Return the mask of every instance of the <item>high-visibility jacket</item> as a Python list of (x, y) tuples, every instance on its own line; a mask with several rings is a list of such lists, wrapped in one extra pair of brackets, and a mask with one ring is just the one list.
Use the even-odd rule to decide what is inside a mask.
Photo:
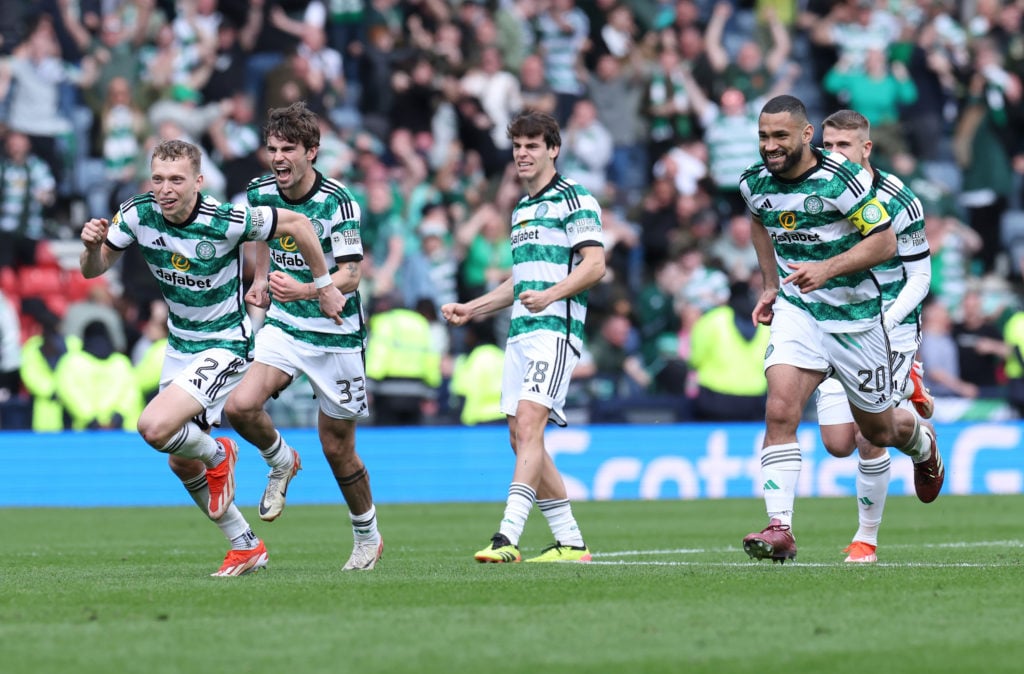
[[(58, 398), (58, 388), (55, 372), (57, 365), (51, 366), (43, 352), (44, 336), (36, 335), (27, 339), (22, 347), (20, 372), (22, 381), (26, 389), (33, 396), (32, 429), (36, 432), (56, 432), (64, 430), (64, 406)], [(66, 351), (60, 358), (81, 350), (82, 342), (77, 336), (65, 336), (64, 340)]]
[(700, 317), (693, 326), (690, 338), (691, 349), (689, 363), (696, 372), (699, 385), (714, 392), (728, 395), (745, 396), (763, 395), (768, 388), (763, 370), (765, 352), (769, 341), (770, 331), (767, 326), (758, 325), (752, 340), (745, 339), (735, 324), (733, 308), (726, 306), (721, 306), (710, 310)]
[[(366, 354), (366, 373), (368, 378), (377, 382), (376, 392), (389, 395), (425, 395), (438, 388), (441, 382), (441, 353), (426, 318), (414, 311), (398, 308), (376, 314), (369, 320), (369, 333)], [(401, 380), (389, 384), (387, 380)]]
[(461, 422), (467, 426), (506, 418), (500, 408), (504, 354), (502, 349), (492, 344), (483, 344), (473, 349), (469, 354), (459, 358), (455, 365), (450, 386), (451, 393), (463, 397), (464, 401), (460, 417)]

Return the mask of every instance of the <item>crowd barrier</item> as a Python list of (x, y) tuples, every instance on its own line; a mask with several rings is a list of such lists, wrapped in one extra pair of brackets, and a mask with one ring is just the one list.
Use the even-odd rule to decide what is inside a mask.
[[(688, 424), (684, 425), (592, 425), (549, 430), (546, 441), (574, 500), (730, 498), (760, 495), (758, 450), (764, 430), (761, 424)], [(12, 478), (0, 493), (1, 507), (50, 506), (161, 506), (193, 503), (166, 466), (166, 457), (148, 447), (137, 434), (110, 431), (51, 434), (0, 432), (0, 452)], [(467, 502), (504, 501), (514, 462), (504, 426), (480, 428), (359, 428), (357, 446), (369, 469), (377, 503)], [(1019, 494), (1024, 488), (1024, 422), (938, 424), (937, 431), (947, 470), (945, 494)], [(802, 496), (846, 496), (855, 493), (856, 458), (837, 459), (825, 453), (815, 425), (804, 425), (798, 431), (804, 459), (797, 493)], [(340, 493), (320, 451), (315, 430), (286, 430), (286, 439), (303, 454), (303, 468), (289, 489), (289, 504), (338, 503)], [(254, 447), (240, 440), (237, 502), (244, 506), (256, 506), (265, 484), (266, 466)], [(914, 494), (912, 467), (909, 459), (893, 450), (891, 494)]]

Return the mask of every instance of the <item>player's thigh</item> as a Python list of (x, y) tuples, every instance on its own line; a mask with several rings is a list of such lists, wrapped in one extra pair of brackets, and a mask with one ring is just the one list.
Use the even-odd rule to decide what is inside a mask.
[(228, 396), (241, 381), (249, 364), (247, 360), (226, 349), (209, 349), (197, 354), (185, 354), (168, 348), (161, 378), (161, 395), (172, 384), (186, 393), (201, 407), (198, 414), (185, 416), (187, 411), (179, 412), (178, 417), (183, 417), (182, 423), (193, 417), (199, 425), (204, 428), (220, 424), (221, 417)]
[(838, 333), (827, 335), (826, 344), (835, 372), (834, 376), (841, 382), (853, 407), (871, 413), (881, 412), (893, 406), (893, 383), (888, 336), (880, 324), (869, 330), (856, 333)]
[(501, 409), (505, 415), (517, 416), (521, 400), (531, 401), (549, 410), (548, 418), (559, 426), (567, 425), (564, 408), (572, 373), (579, 359), (578, 353), (573, 349), (565, 338), (549, 333), (537, 333), (507, 344), (502, 386)]
[(281, 370), (277, 367), (256, 361), (250, 365), (238, 386), (231, 392), (225, 409), (229, 415), (262, 410), (268, 399), (288, 386), (292, 380), (293, 373)]
[(327, 351), (297, 340), (275, 326), (266, 326), (258, 333), (255, 354), (256, 361), (272, 367), (285, 373), (293, 380), (301, 373), (307, 378), (319, 403), (320, 410), (332, 418), (354, 419), (368, 416), (365, 371), (362, 352), (343, 352)]

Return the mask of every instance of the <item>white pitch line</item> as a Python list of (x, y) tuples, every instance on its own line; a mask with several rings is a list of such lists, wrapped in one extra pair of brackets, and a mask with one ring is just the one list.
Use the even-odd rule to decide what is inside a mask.
[[(868, 564), (848, 564), (844, 562), (824, 563), (806, 563), (790, 560), (787, 564), (781, 565), (788, 567), (794, 566), (806, 568), (833, 568), (837, 567), (854, 568), (864, 566), (894, 568), (980, 568), (989, 569), (1019, 567), (1018, 563), (994, 564), (966, 563), (895, 563), (879, 562)], [(750, 568), (758, 566), (766, 566), (760, 562), (765, 560), (742, 562), (705, 562), (683, 561), (630, 561), (626, 560), (612, 561), (595, 561), (588, 563), (592, 565), (627, 566), (668, 566), (691, 567), (713, 567)]]

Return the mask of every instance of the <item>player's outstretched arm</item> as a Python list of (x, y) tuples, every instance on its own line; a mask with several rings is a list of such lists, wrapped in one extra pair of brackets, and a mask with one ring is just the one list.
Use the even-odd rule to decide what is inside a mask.
[(279, 237), (289, 235), (294, 239), (300, 252), (313, 275), (321, 312), (340, 325), (342, 321), (341, 315), (345, 302), (344, 297), (335, 285), (329, 273), (320, 242), (309, 219), (305, 215), (285, 209), (278, 209), (278, 224), (276, 233)]
[(467, 303), (448, 303), (441, 307), (442, 315), (448, 323), (454, 326), (464, 325), (475, 317), (484, 316), (512, 305), (514, 301), (513, 289), (514, 289), (513, 279), (510, 277), (493, 290)]

